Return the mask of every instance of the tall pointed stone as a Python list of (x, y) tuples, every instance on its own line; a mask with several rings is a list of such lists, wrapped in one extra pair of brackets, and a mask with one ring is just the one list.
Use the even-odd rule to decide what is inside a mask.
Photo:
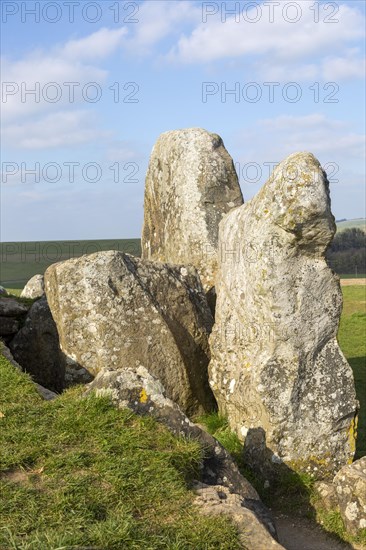
[(144, 209), (144, 223), (142, 235), (142, 258), (177, 264), (193, 265), (197, 269), (206, 292), (213, 287), (217, 269), (217, 256), (218, 226), (223, 215), (233, 208), (242, 205), (243, 199), (232, 159), (225, 148), (222, 140), (218, 135), (199, 128), (193, 128), (162, 133), (152, 151), (146, 179)]
[(342, 306), (342, 296), (338, 277), (328, 267), (324, 255), (336, 229), (330, 205), (328, 180), (318, 161), (309, 153), (294, 153), (280, 164), (260, 191), (251, 201), (229, 213), (220, 224), (216, 319), (210, 340), (212, 357), (209, 367), (210, 383), (222, 412), (228, 415), (231, 426), (245, 442), (245, 459), (254, 467), (267, 474), (276, 464), (285, 463), (292, 469), (313, 472), (319, 477), (330, 475), (352, 459), (355, 448), (354, 428), (357, 405), (352, 371), (338, 345), (336, 337)]

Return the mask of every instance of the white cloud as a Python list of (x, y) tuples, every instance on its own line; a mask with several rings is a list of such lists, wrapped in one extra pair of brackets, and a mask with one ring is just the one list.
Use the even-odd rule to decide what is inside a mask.
[[(95, 63), (111, 54), (121, 45), (122, 39), (127, 31), (123, 28), (115, 30), (103, 28), (98, 31), (84, 38), (68, 41), (63, 45), (58, 45), (47, 52), (38, 50), (31, 52), (21, 59), (14, 61), (6, 58), (2, 58), (2, 72), (3, 90), (8, 92), (3, 98), (3, 121), (7, 122), (15, 119), (33, 115), (37, 113), (50, 111), (55, 109), (55, 104), (51, 100), (59, 94), (57, 101), (58, 109), (62, 104), (65, 108), (83, 100), (83, 87), (90, 82), (95, 82), (100, 86), (104, 85), (108, 72), (100, 67)], [(36, 95), (26, 92), (33, 89), (37, 90)], [(48, 87), (50, 83), (55, 83), (56, 87)]]
[(164, 39), (170, 35), (178, 35), (187, 23), (193, 23), (198, 24), (201, 18), (201, 6), (197, 6), (192, 2), (187, 0), (171, 1), (160, 1), (154, 0), (154, 2), (148, 1), (143, 2), (139, 7), (138, 17), (139, 23), (132, 27), (132, 31), (124, 41), (124, 48), (135, 56), (137, 55), (152, 55), (154, 52), (152, 48)]
[(60, 57), (65, 57), (74, 60), (88, 60), (103, 59), (115, 51), (122, 43), (122, 39), (127, 33), (127, 28), (123, 27), (118, 29), (114, 29), (102, 28), (87, 37), (80, 39), (68, 41), (60, 50)]
[(106, 159), (111, 162), (122, 162), (137, 161), (141, 160), (141, 153), (138, 153), (138, 145), (127, 141), (115, 141), (110, 143), (107, 151), (106, 152)]
[[(68, 147), (90, 142), (107, 134), (98, 128), (99, 123), (92, 110), (94, 98), (102, 98), (105, 88), (108, 72), (97, 64), (108, 57), (121, 46), (123, 37), (127, 32), (125, 28), (113, 29), (103, 28), (85, 37), (71, 40), (53, 47), (48, 51), (38, 50), (29, 52), (24, 58), (13, 61), (7, 58), (2, 59), (2, 139), (4, 144), (26, 149), (34, 149)], [(29, 92), (35, 89), (35, 94)]]
[[(238, 58), (251, 61), (256, 58), (260, 74), (269, 78), (284, 78), (287, 74), (287, 80), (296, 78), (309, 79), (319, 76), (330, 78), (330, 75), (338, 74), (344, 77), (360, 76), (359, 65), (352, 55), (352, 63), (358, 66), (347, 71), (338, 68), (347, 63), (347, 59), (342, 56), (345, 46), (363, 37), (365, 33), (365, 16), (356, 8), (340, 3), (336, 23), (325, 22), (323, 14), (318, 23), (314, 23), (314, 12), (309, 8), (312, 4), (308, 2), (295, 3), (301, 10), (301, 16), (298, 22), (290, 23), (283, 16), (281, 10), (289, 3), (282, 0), (274, 13), (274, 21), (270, 23), (270, 18), (263, 6), (262, 17), (255, 23), (249, 23), (241, 17), (239, 23), (234, 16), (227, 16), (226, 22), (222, 22), (219, 14), (207, 18), (207, 22), (198, 24), (189, 34), (182, 35), (176, 45), (172, 47), (166, 58), (169, 62), (191, 64), (200, 63), (205, 64)], [(255, 16), (254, 7), (246, 13), (252, 20)], [(327, 61), (332, 65), (327, 67)], [(323, 64), (318, 61), (323, 60)]]
[(265, 119), (261, 121), (259, 125), (262, 135), (270, 135), (272, 138), (275, 133), (275, 148), (279, 151), (283, 151), (282, 156), (289, 154), (296, 151), (308, 150), (330, 161), (335, 161), (340, 158), (349, 157), (360, 159), (364, 158), (365, 154), (365, 135), (350, 131), (348, 124), (342, 121), (330, 119), (322, 114), (312, 114), (303, 116), (291, 116), (287, 115), (281, 116), (271, 119)]
[(365, 176), (364, 171), (365, 135), (354, 132), (349, 124), (343, 121), (330, 119), (322, 114), (315, 113), (307, 115), (299, 116), (284, 115), (268, 119), (258, 120), (254, 125), (239, 132), (236, 136), (230, 150), (234, 160), (246, 201), (253, 197), (269, 177), (275, 165), (285, 159), (289, 154), (299, 151), (309, 151), (316, 156), (326, 171), (330, 182), (332, 205), (333, 211), (338, 218), (347, 217), (351, 218), (364, 215), (364, 208)]
[(111, 135), (108, 132), (98, 129), (98, 124), (92, 112), (84, 110), (78, 110), (74, 111), (59, 111), (42, 117), (35, 120), (30, 120), (22, 123), (10, 125), (4, 130), (3, 143), (6, 146), (13, 146), (19, 149), (46, 149), (67, 147), (67, 148), (105, 138)]
[[(76, 58), (74, 61), (49, 55), (37, 54), (33, 54), (14, 63), (4, 60), (2, 64), (3, 68), (3, 91), (8, 90), (8, 94), (3, 96), (3, 122), (7, 123), (17, 119), (22, 120), (30, 116), (51, 111), (61, 106), (73, 108), (74, 103), (81, 101), (83, 87), (90, 82), (104, 83), (107, 75), (106, 71), (94, 66), (82, 64)], [(57, 95), (56, 87), (61, 95), (55, 104), (52, 100)], [(28, 90), (36, 90), (36, 94), (27, 93)], [(76, 83), (75, 87), (71, 84), (65, 86), (65, 83)], [(50, 83), (55, 83), (57, 87), (49, 86)], [(74, 94), (71, 93), (74, 87)]]
[(350, 129), (349, 124), (343, 121), (330, 119), (323, 114), (314, 113), (301, 116), (283, 115), (268, 119), (263, 119), (256, 121), (255, 126), (246, 129), (238, 134), (236, 142), (241, 151), (245, 151), (241, 161), (245, 158), (245, 163), (253, 161), (262, 164), (266, 162), (280, 162), (289, 154), (299, 151), (310, 151), (322, 162), (332, 162), (349, 165), (356, 162), (362, 164), (365, 154), (365, 135), (356, 133)]
[(334, 57), (327, 57), (323, 62), (323, 67), (322, 67), (324, 79), (330, 81), (337, 81), (353, 78), (364, 78), (366, 73), (366, 60), (359, 55), (357, 50), (353, 50), (344, 56)]

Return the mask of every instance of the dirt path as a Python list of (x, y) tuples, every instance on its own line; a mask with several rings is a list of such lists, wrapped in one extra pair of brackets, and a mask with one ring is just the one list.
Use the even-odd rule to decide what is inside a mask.
[(338, 541), (337, 539), (327, 535), (322, 529), (306, 518), (294, 518), (281, 514), (275, 513), (274, 516), (277, 530), (280, 542), (286, 550), (348, 550), (357, 549), (349, 544)]
[(341, 279), (340, 282), (341, 282), (341, 286), (363, 285), (365, 285), (366, 283), (366, 278), (355, 278), (353, 279)]

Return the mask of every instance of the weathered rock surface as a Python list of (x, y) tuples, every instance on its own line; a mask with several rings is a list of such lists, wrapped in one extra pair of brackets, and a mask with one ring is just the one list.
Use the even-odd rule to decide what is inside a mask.
[[(196, 424), (192, 423), (184, 414), (175, 402), (167, 397), (167, 393), (160, 381), (149, 373), (143, 366), (135, 368), (129, 368), (119, 372), (109, 369), (102, 370), (88, 387), (85, 394), (93, 392), (100, 396), (108, 395), (116, 406), (120, 408), (129, 408), (139, 415), (150, 415), (163, 424), (175, 435), (188, 437), (198, 440), (204, 450), (201, 467), (202, 473), (201, 497), (204, 487), (221, 485), (226, 488), (228, 494), (232, 494), (231, 500), (238, 506), (247, 508), (242, 513), (241, 517), (250, 528), (256, 526), (259, 530), (260, 522), (268, 528), (267, 539), (271, 540), (269, 533), (275, 537), (276, 531), (271, 516), (266, 508), (260, 500), (257, 492), (247, 480), (241, 475), (235, 462), (223, 446), (213, 437)], [(263, 526), (259, 531), (258, 536), (265, 536)], [(249, 548), (259, 548), (258, 545)], [(250, 509), (254, 514), (249, 513)]]
[(0, 336), (5, 337), (10, 336), (16, 334), (19, 329), (19, 321), (15, 318), (9, 317), (5, 317), (1, 316), (0, 319)]
[[(9, 348), (2, 343), (0, 343), (0, 352), (16, 369), (23, 370), (21, 366), (16, 362)], [(57, 397), (57, 394), (39, 384), (35, 383), (36, 388), (39, 394), (46, 400), (51, 400)]]
[(0, 297), (0, 316), (9, 317), (18, 317), (26, 314), (29, 308), (25, 305), (19, 302), (15, 298), (7, 297)]
[(44, 278), (42, 274), (37, 274), (32, 277), (27, 283), (22, 291), (21, 296), (23, 298), (35, 299), (40, 298), (44, 295)]
[(197, 483), (194, 489), (198, 495), (194, 502), (199, 508), (200, 513), (213, 516), (222, 514), (229, 515), (238, 528), (239, 534), (239, 540), (243, 544), (243, 548), (247, 548), (251, 550), (277, 550), (284, 549), (270, 534), (252, 511), (243, 506), (240, 495), (231, 493), (226, 487), (218, 485), (209, 485), (202, 483)]
[(57, 392), (62, 390), (64, 386), (65, 368), (65, 361), (62, 353), (59, 347), (59, 340), (56, 326), (53, 320), (46, 298), (43, 297), (32, 305), (26, 318), (24, 325), (10, 342), (9, 347), (16, 361), (21, 365), (22, 369), (29, 373), (36, 382), (50, 390)]
[(2, 338), (5, 343), (9, 343), (9, 342), (19, 330), (20, 324), (23, 320), (28, 310), (27, 306), (19, 302), (15, 298), (7, 297), (3, 295), (0, 298), (0, 338)]
[(342, 305), (342, 296), (338, 278), (327, 266), (324, 255), (336, 229), (330, 206), (328, 181), (317, 160), (309, 153), (294, 153), (280, 164), (260, 191), (251, 201), (227, 214), (220, 224), (220, 251), (215, 325), (210, 339), (212, 358), (209, 368), (210, 381), (221, 411), (228, 416), (230, 424), (242, 440), (246, 437), (246, 459), (253, 468), (267, 472), (284, 461), (292, 469), (310, 471), (320, 477), (331, 476), (352, 459), (355, 448), (354, 425), (357, 404), (352, 371), (338, 345), (336, 338)]
[(334, 480), (340, 511), (347, 530), (352, 534), (357, 535), (360, 529), (366, 529), (366, 456), (349, 465), (343, 467), (336, 475)]
[(48, 301), (59, 332), (61, 349), (68, 358), (94, 376), (106, 366), (118, 369), (141, 365), (161, 379), (169, 395), (189, 415), (213, 409), (216, 404), (208, 384), (207, 367), (209, 359), (208, 337), (213, 321), (196, 269), (145, 261), (116, 251), (109, 251), (85, 256), (50, 266), (45, 275), (45, 286)]
[(177, 264), (193, 265), (197, 268), (205, 291), (209, 291), (214, 285), (217, 268), (217, 247), (219, 222), (224, 214), (243, 203), (242, 195), (233, 162), (220, 137), (199, 128), (192, 128), (163, 133), (158, 139), (153, 149), (146, 178), (144, 208), (144, 224), (142, 234), (142, 258)]
[(326, 509), (327, 511), (331, 511), (337, 509), (338, 505), (338, 500), (335, 486), (333, 483), (321, 481), (317, 481), (314, 485), (314, 489), (318, 496), (321, 501), (322, 507)]

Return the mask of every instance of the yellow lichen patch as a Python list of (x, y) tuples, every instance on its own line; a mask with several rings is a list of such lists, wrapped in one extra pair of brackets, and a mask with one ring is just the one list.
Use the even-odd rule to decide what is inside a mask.
[(358, 415), (357, 415), (352, 419), (348, 434), (349, 436), (349, 441), (350, 451), (352, 454), (348, 461), (348, 464), (351, 464), (353, 461), (353, 456), (356, 450), (357, 431), (358, 419)]
[(317, 478), (318, 477), (326, 479), (335, 475), (332, 472), (332, 463), (330, 454), (326, 452), (322, 457), (313, 455), (309, 455), (309, 456), (303, 459), (292, 460), (286, 463), (291, 469), (298, 473), (307, 473), (313, 477)]
[(140, 402), (142, 403), (146, 403), (148, 399), (148, 396), (144, 388), (143, 387), (140, 393)]

